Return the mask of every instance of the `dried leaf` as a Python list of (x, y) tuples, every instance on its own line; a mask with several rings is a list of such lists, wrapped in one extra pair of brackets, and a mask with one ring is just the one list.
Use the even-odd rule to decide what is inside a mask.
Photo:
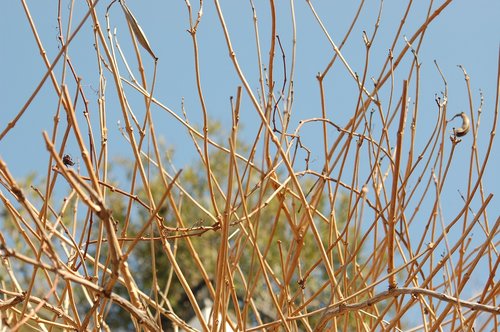
[(460, 137), (464, 136), (469, 132), (470, 126), (470, 122), (468, 116), (463, 112), (454, 116), (453, 118), (460, 116), (462, 119), (462, 126), (459, 128), (453, 128), (454, 135), (458, 137)]
[(128, 23), (131, 27), (138, 41), (143, 48), (156, 60), (158, 59), (155, 55), (150, 46), (145, 34), (130, 10), (129, 9), (124, 2), (125, 1), (120, 1), (120, 3), (124, 12)]

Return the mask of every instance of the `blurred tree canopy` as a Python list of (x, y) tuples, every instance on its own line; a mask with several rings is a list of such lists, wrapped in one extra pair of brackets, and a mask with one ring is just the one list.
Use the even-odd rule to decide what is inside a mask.
[[(198, 301), (201, 305), (208, 299), (213, 302), (208, 286), (212, 287), (215, 278), (220, 240), (220, 224), (211, 223), (200, 206), (210, 206), (211, 197), (205, 167), (201, 160), (184, 169), (178, 183), (186, 193), (177, 190), (173, 197), (180, 209), (175, 212), (171, 206), (166, 205), (160, 209), (159, 216), (169, 231), (161, 235), (156, 228), (144, 235), (129, 258), (129, 263), (135, 271), (134, 276), (139, 288), (151, 296), (155, 289), (163, 293), (165, 305), (187, 322), (194, 314), (193, 308), (161, 244), (160, 237), (165, 236), (175, 255), (176, 260)], [(248, 243), (248, 235), (243, 237), (242, 220), (236, 220), (231, 223), (230, 258), (229, 264), (233, 274), (235, 289), (239, 303), (249, 322), (266, 322), (275, 319), (277, 315), (258, 266), (259, 262), (254, 250)], [(284, 251), (280, 244), (292, 242), (293, 235), (290, 230), (289, 218), (281, 208), (285, 195), (277, 196), (249, 220), (258, 231), (254, 234), (268, 270), (282, 273)], [(286, 286), (281, 284), (274, 278), (273, 288), (287, 287), (290, 295), (289, 300), (297, 303), (323, 289), (328, 280), (326, 273), (319, 263), (319, 253), (313, 245), (305, 245), (301, 253), (300, 268), (301, 274), (294, 274), (290, 283)], [(274, 189), (258, 172), (254, 172), (247, 184), (252, 194), (245, 198), (249, 210), (257, 207), (262, 197), (268, 197)], [(226, 188), (228, 184), (229, 155), (225, 151), (213, 149), (210, 155), (212, 176), (221, 188)], [(132, 327), (129, 315), (114, 305), (105, 321), (113, 328)], [(348, 211), (349, 197), (343, 193), (336, 204), (337, 229), (343, 230)], [(137, 213), (132, 217), (126, 233), (133, 235), (142, 227), (143, 221), (149, 219), (148, 209), (137, 209)], [(110, 196), (111, 208), (117, 220), (124, 220), (127, 208), (122, 196)], [(160, 175), (156, 174), (151, 178), (150, 187), (154, 197), (160, 197), (165, 188)], [(310, 308), (320, 308), (329, 303), (332, 295), (324, 291), (310, 304)], [(327, 223), (319, 221), (317, 225), (326, 243), (330, 228)], [(122, 160), (118, 163), (125, 167), (127, 177), (131, 178), (133, 166), (132, 161)], [(246, 153), (251, 148), (243, 142), (238, 140), (237, 150)], [(342, 266), (337, 254), (332, 254), (332, 262), (337, 270)], [(169, 329), (173, 327), (167, 317), (162, 318), (162, 327)], [(210, 125), (214, 132), (218, 132), (222, 124), (215, 122)], [(220, 206), (224, 205), (224, 199), (219, 192), (216, 202)], [(234, 215), (245, 215), (241, 203)], [(314, 181), (304, 179), (304, 188), (311, 187)], [(137, 196), (145, 202), (148, 196), (143, 192)], [(346, 325), (353, 327), (354, 321), (348, 317)], [(306, 244), (314, 241), (309, 234), (305, 239)], [(253, 302), (257, 298), (249, 310), (244, 301)], [(322, 201), (317, 204), (319, 211), (326, 202)], [(350, 266), (347, 275), (353, 276), (354, 272)], [(170, 155), (176, 151), (163, 148)], [(290, 204), (300, 212), (301, 206)], [(346, 282), (340, 287), (353, 287)], [(117, 288), (122, 294), (126, 294), (125, 289)], [(235, 308), (231, 305), (230, 310), (234, 316)], [(362, 281), (353, 279), (356, 284)]]

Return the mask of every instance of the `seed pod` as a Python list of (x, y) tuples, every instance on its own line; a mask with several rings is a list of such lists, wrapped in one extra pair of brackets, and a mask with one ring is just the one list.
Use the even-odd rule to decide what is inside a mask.
[(131, 27), (138, 41), (143, 48), (156, 60), (158, 59), (155, 55), (150, 46), (145, 34), (135, 18), (132, 13), (126, 5), (123, 0), (119, 1), (125, 14), (128, 23)]
[(464, 113), (466, 112), (462, 112), (460, 113), (455, 115), (452, 119), (452, 121), (455, 117), (460, 116), (462, 119), (462, 126), (459, 128), (453, 128), (453, 132), (456, 137), (460, 137), (464, 136), (469, 132), (470, 126), (470, 122), (468, 116)]

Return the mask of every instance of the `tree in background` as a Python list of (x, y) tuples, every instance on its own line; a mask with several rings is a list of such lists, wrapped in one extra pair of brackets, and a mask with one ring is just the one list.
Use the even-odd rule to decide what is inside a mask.
[[(217, 232), (220, 228), (217, 224), (207, 225), (206, 220), (207, 216), (190, 200), (177, 193), (175, 199), (181, 207), (179, 213), (182, 224), (178, 223), (174, 213), (166, 207), (158, 213), (166, 227), (171, 229), (166, 235), (169, 243), (174, 249), (176, 260), (183, 271), (192, 271), (185, 276), (198, 302), (202, 304), (211, 298), (206, 286), (207, 282), (203, 278), (204, 272), (209, 278), (209, 282), (213, 284), (220, 242)], [(186, 321), (195, 314), (160, 244), (159, 238), (163, 235), (153, 230), (153, 234), (148, 233), (129, 259), (132, 264), (140, 267), (134, 275), (139, 288), (149, 294), (154, 289), (161, 290), (168, 300), (169, 308)], [(259, 281), (257, 264), (250, 248), (236, 239), (230, 243), (234, 252), (229, 257), (239, 255), (239, 272), (243, 275), (234, 279), (236, 296), (241, 300), (237, 303), (242, 307), (247, 282), (256, 283), (252, 298), (260, 299), (248, 313), (247, 319), (254, 323), (272, 321), (273, 311), (265, 285)], [(278, 243), (291, 240), (286, 224), (286, 219), (278, 216), (279, 206), (276, 201), (271, 201), (255, 220), (262, 224), (256, 237), (258, 243), (264, 250), (264, 257), (269, 268), (274, 271), (279, 271), (282, 259)], [(211, 202), (203, 165), (199, 163), (184, 170), (182, 178), (178, 180), (185, 190), (199, 203), (207, 205)], [(316, 270), (307, 283), (295, 276), (289, 287), (295, 292), (307, 296), (313, 295), (313, 291), (329, 280), (324, 270)], [(214, 178), (220, 179), (220, 186), (227, 186), (228, 169), (229, 165), (226, 153), (216, 150), (211, 155), (211, 170)], [(131, 328), (132, 321), (128, 317), (127, 313), (115, 306), (106, 319), (111, 328)], [(336, 219), (340, 228), (344, 227), (347, 214), (348, 198), (344, 193), (338, 204)], [(317, 264), (317, 250), (307, 245), (304, 249), (302, 264), (306, 267)], [(140, 221), (130, 225), (133, 234), (141, 228), (141, 221), (148, 219), (147, 210), (140, 210), (134, 219)], [(158, 176), (149, 183), (154, 197), (159, 197), (164, 187)], [(330, 294), (323, 292), (318, 295), (312, 304), (318, 308), (328, 302)], [(238, 237), (240, 222), (234, 222), (231, 226), (234, 238)], [(124, 210), (123, 202), (115, 201), (111, 206), (113, 211)], [(162, 321), (163, 328), (168, 330), (173, 328), (172, 323), (165, 317)], [(326, 242), (327, 227), (325, 222), (318, 225)], [(242, 142), (237, 142), (238, 150), (247, 153), (250, 149)], [(221, 123), (211, 122), (210, 126), (217, 134), (221, 128)], [(131, 176), (131, 162), (122, 161), (123, 166), (127, 169), (127, 176)], [(197, 270), (197, 261), (191, 256), (194, 251), (202, 264), (202, 270)], [(257, 201), (250, 196), (248, 200), (249, 206), (256, 206)], [(256, 172), (255, 179), (249, 182), (256, 184), (260, 182)], [(334, 264), (339, 268), (341, 264), (334, 255)], [(351, 319), (349, 327), (354, 328), (355, 320)], [(144, 201), (147, 196), (143, 193), (138, 196)], [(251, 278), (242, 280), (243, 276), (253, 276), (254, 282)], [(310, 187), (314, 184), (310, 181), (303, 186)], [(233, 318), (235, 314), (233, 305), (230, 311)], [(154, 254), (155, 267), (151, 263), (151, 258)], [(325, 202), (321, 202), (317, 208), (322, 209)], [(168, 155), (175, 154), (174, 150), (169, 150)], [(240, 246), (242, 252), (235, 252)], [(268, 196), (272, 192), (268, 192), (263, 195)], [(222, 204), (224, 200), (220, 199), (218, 203)], [(243, 213), (240, 207), (237, 212)], [(127, 292), (122, 287), (121, 292)], [(155, 240), (148, 241), (149, 237)]]

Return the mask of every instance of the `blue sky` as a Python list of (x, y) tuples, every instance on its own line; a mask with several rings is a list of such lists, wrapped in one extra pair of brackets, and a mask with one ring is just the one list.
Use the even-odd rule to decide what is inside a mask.
[[(429, 26), (419, 53), (421, 65), (420, 123), (425, 123), (428, 116), (433, 122), (435, 113), (434, 94), (440, 94), (444, 87), (433, 61), (438, 62), (449, 84), (449, 115), (468, 110), (468, 99), (463, 74), (456, 65), (463, 65), (470, 76), (475, 109), (479, 102), (479, 90), (484, 96), (481, 143), (487, 142), (495, 101), (495, 86), (500, 25), (498, 18), (500, 2), (491, 0), (455, 1)], [(128, 0), (128, 5), (136, 16), (159, 59), (155, 96), (180, 116), (182, 101), (191, 123), (201, 126), (201, 113), (194, 80), (192, 41), (187, 31), (189, 25), (185, 1), (147, 1), (140, 5), (138, 1)], [(2, 131), (23, 106), (46, 72), (20, 2), (7, 1), (3, 6), (0, 23), (0, 40), (2, 47), (0, 57), (2, 110), (0, 114), (0, 126)], [(319, 92), (316, 74), (324, 69), (334, 53), (304, 0), (295, 4), (297, 32), (297, 57), (294, 81), (295, 90), (292, 122), (296, 126), (299, 120), (320, 116)], [(209, 114), (229, 128), (230, 122), (229, 97), (235, 95), (239, 80), (232, 67), (213, 3), (206, 2), (198, 33), (202, 82)], [(22, 177), (31, 172), (46, 168), (47, 156), (41, 133), (52, 129), (57, 99), (48, 79), (21, 119), (0, 143), (0, 155), (16, 177)], [(258, 68), (256, 63), (251, 10), (248, 2), (220, 1), (239, 61), (254, 91), (258, 89)], [(92, 114), (94, 130), (98, 130), (96, 106), (98, 79), (91, 24), (88, 20), (71, 45), (69, 55), (82, 81)], [(356, 93), (355, 84), (338, 60), (325, 82), (330, 119), (341, 124), (353, 113)], [(378, 35), (372, 47), (368, 77), (378, 75), (380, 67), (386, 57), (406, 4), (394, 1), (385, 1)], [(58, 54), (57, 1), (30, 1), (29, 8), (48, 57), (51, 61)], [(178, 169), (189, 163), (196, 152), (191, 144), (183, 145), (190, 140), (187, 131), (163, 111), (155, 111), (156, 129), (168, 146), (184, 146), (173, 156)], [(336, 3), (325, 1), (313, 1), (314, 6), (334, 41), (339, 44), (348, 28), (358, 5), (353, 2)], [(361, 73), (364, 65), (363, 29), (372, 34), (379, 2), (372, 1), (367, 5), (342, 52), (354, 71)], [(110, 156), (131, 156), (131, 152), (122, 139), (116, 123), (121, 120), (110, 76), (108, 79), (107, 96)], [(277, 6), (278, 18), (277, 27), (287, 58), (289, 72), (291, 57), (291, 25), (289, 3), (279, 2)], [(395, 48), (399, 51), (404, 45), (403, 35), (410, 37), (425, 18), (428, 2), (416, 1)], [(110, 9), (111, 24), (125, 52), (130, 51), (130, 39), (124, 23), (124, 15), (117, 4)], [(268, 3), (256, 2), (265, 65), (269, 44)], [(244, 138), (254, 139), (257, 114), (249, 107), (241, 111)], [(77, 1), (73, 18), (73, 28), (79, 23), (86, 8)], [(499, 166), (498, 156), (493, 155), (486, 183), (494, 183), (493, 169)], [(101, 24), (105, 24), (105, 10), (110, 1), (101, 1), (97, 7)], [(152, 75), (153, 62), (144, 51), (143, 57), (149, 81)], [(276, 80), (279, 84), (283, 78), (279, 51), (276, 55)], [(131, 91), (129, 101), (133, 107), (142, 105), (142, 98)], [(467, 162), (470, 148), (463, 145), (457, 156)], [(66, 28), (70, 2), (64, 2), (62, 19)], [(316, 130), (312, 128), (307, 136), (314, 143)], [(311, 166), (322, 156), (313, 152)], [(71, 154), (76, 145), (70, 141), (67, 152)], [(400, 93), (400, 82), (396, 76), (396, 93)], [(61, 64), (57, 64), (56, 73), (60, 78)], [(132, 69), (138, 78), (137, 68), (132, 65)], [(244, 97), (244, 105), (249, 106), (248, 98)]]
[[(455, 1), (428, 27), (419, 55), (421, 64), (420, 129), (426, 131), (426, 121), (434, 121), (436, 109), (433, 97), (445, 89), (433, 62), (437, 61), (449, 84), (448, 115), (452, 115), (469, 109), (464, 77), (457, 65), (462, 64), (470, 75), (475, 110), (479, 103), (479, 90), (484, 94), (481, 147), (487, 142), (495, 103), (495, 86), (500, 25), (498, 18), (500, 2), (491, 0)], [(182, 101), (191, 123), (201, 126), (201, 113), (194, 80), (192, 40), (186, 31), (189, 27), (188, 15), (184, 1), (151, 1), (141, 2), (129, 0), (128, 5), (137, 18), (159, 59), (155, 95), (161, 102), (180, 115)], [(0, 15), (0, 41), (3, 46), (0, 56), (2, 111), (0, 115), (0, 126), (2, 131), (23, 106), (46, 72), (21, 3), (7, 1)], [(294, 81), (293, 129), (301, 119), (321, 116), (317, 73), (323, 71), (334, 52), (305, 1), (296, 1), (295, 6), (297, 33), (297, 56)], [(21, 119), (0, 143), (0, 155), (15, 176), (21, 178), (34, 171), (45, 173), (48, 157), (41, 135), (43, 130), (52, 131), (57, 98), (48, 79)], [(213, 2), (206, 2), (198, 33), (203, 88), (209, 114), (224, 124), (222, 131), (229, 128), (231, 122), (229, 98), (235, 95), (239, 80), (231, 65)], [(220, 1), (236, 54), (255, 94), (259, 86), (250, 2)], [(96, 90), (98, 81), (92, 26), (88, 20), (70, 47), (69, 55), (80, 77), (90, 106), (94, 132), (98, 131)], [(338, 60), (325, 80), (329, 118), (341, 125), (353, 112), (357, 94), (354, 82)], [(377, 76), (387, 54), (407, 3), (393, 0), (384, 2), (378, 35), (372, 47), (368, 77)], [(164, 112), (155, 109), (156, 131), (168, 146), (178, 146), (173, 159), (178, 169), (188, 165), (196, 153), (186, 130)], [(57, 1), (30, 1), (29, 8), (48, 57), (51, 61), (58, 54)], [(312, 1), (314, 6), (333, 40), (338, 45), (348, 29), (358, 4), (353, 2)], [(354, 71), (362, 73), (364, 62), (363, 30), (370, 35), (373, 31), (379, 2), (369, 1), (342, 52)], [(111, 79), (109, 75), (106, 99), (108, 113), (109, 149), (111, 156), (133, 157), (131, 151), (120, 135), (117, 123), (123, 124)], [(289, 2), (280, 2), (276, 4), (278, 16), (277, 32), (280, 36), (290, 69), (292, 43)], [(418, 1), (413, 5), (395, 49), (399, 51), (404, 45), (403, 36), (410, 37), (426, 18), (428, 2)], [(257, 1), (255, 5), (259, 23), (263, 60), (266, 66), (269, 41), (269, 4)], [(130, 51), (130, 40), (121, 9), (116, 3), (110, 10), (110, 22), (125, 53)], [(244, 128), (241, 137), (251, 140), (255, 137), (257, 115), (244, 94), (241, 122)], [(455, 157), (468, 164), (470, 145), (469, 135)], [(313, 127), (304, 129), (304, 142), (313, 146), (320, 131)], [(499, 167), (498, 155), (493, 154), (485, 184), (494, 183), (494, 169)], [(86, 9), (82, 3), (76, 1), (72, 29), (79, 23)], [(143, 108), (141, 96), (131, 91), (128, 97), (133, 109)], [(275, 80), (280, 84), (283, 79), (281, 56), (277, 51)], [(105, 25), (105, 11), (110, 1), (101, 1), (97, 7), (101, 24)], [(321, 150), (313, 150), (310, 167), (321, 167)], [(153, 62), (144, 51), (143, 57), (148, 78), (152, 77)], [(455, 162), (450, 175), (460, 180), (463, 162)], [(62, 7), (63, 27), (67, 26), (69, 2), (65, 1)], [(70, 140), (66, 152), (78, 156), (75, 142)], [(395, 76), (395, 93), (400, 93), (401, 76)], [(407, 74), (409, 66), (401, 65), (401, 74)], [(139, 73), (131, 60), (131, 67), (137, 78)], [(55, 72), (60, 78), (61, 66), (59, 62)], [(485, 188), (487, 192), (495, 190), (494, 186)], [(227, 137), (227, 132), (221, 132), (221, 137)], [(192, 4), (196, 15), (197, 3)], [(126, 72), (122, 63), (120, 70)], [(407, 64), (412, 56), (407, 55)]]
[[(443, 87), (432, 61), (437, 60), (449, 83), (451, 113), (468, 110), (463, 74), (455, 65), (463, 64), (470, 76), (476, 103), (479, 89), (483, 91), (485, 99), (484, 116), (486, 126), (494, 104), (496, 67), (499, 39), (500, 24), (496, 15), (500, 10), (499, 1), (455, 1), (430, 25), (419, 54), (422, 65), (422, 104), (431, 107), (435, 93), (439, 93)], [(158, 98), (179, 115), (182, 97), (191, 121), (195, 123), (200, 113), (193, 77), (191, 39), (186, 30), (188, 26), (187, 10), (183, 1), (147, 1), (141, 6), (138, 1), (128, 0), (128, 4), (135, 14), (160, 59), (156, 90)], [(3, 110), (0, 114), (1, 128), (16, 115), (46, 72), (20, 3), (9, 1), (4, 4), (0, 22), (0, 41), (3, 46), (0, 56), (2, 77), (0, 91), (3, 102)], [(202, 21), (198, 30), (204, 90), (210, 114), (226, 124), (230, 123), (228, 108), (230, 95), (234, 95), (238, 81), (229, 61), (214, 6), (211, 2), (206, 2)], [(295, 4), (297, 25), (297, 49), (295, 113), (298, 119), (309, 114), (318, 116), (319, 94), (315, 75), (324, 69), (333, 52), (304, 0)], [(17, 125), (0, 143), (0, 154), (18, 177), (40, 168), (32, 161), (47, 158), (40, 131), (52, 128), (55, 96), (48, 81)], [(257, 89), (255, 54), (250, 6), (248, 2), (221, 1), (236, 52), (252, 86)], [(92, 49), (91, 25), (88, 21), (74, 41), (69, 54), (80, 76), (89, 100), (95, 108), (96, 62)], [(57, 1), (33, 1), (28, 4), (49, 59), (53, 59), (58, 52), (57, 29)], [(386, 55), (405, 5), (399, 1), (385, 1), (379, 35), (372, 49), (372, 67), (375, 75)], [(358, 5), (353, 2), (335, 4), (325, 1), (312, 2), (337, 45), (346, 31)], [(343, 52), (354, 69), (362, 70), (364, 58), (361, 35), (361, 30), (372, 31), (379, 3), (374, 2), (368, 5)], [(291, 51), (289, 8), (288, 4), (277, 4), (278, 12), (285, 18), (278, 20), (278, 31), (289, 60)], [(402, 35), (410, 35), (425, 18), (427, 2), (417, 1), (408, 19)], [(268, 4), (257, 2), (256, 7), (259, 19), (264, 57), (268, 46)], [(111, 24), (116, 27), (121, 43), (126, 50), (129, 42), (119, 5), (111, 9)], [(186, 131), (178, 126), (169, 126), (167, 117), (159, 132), (167, 142), (175, 144), (180, 135), (187, 139)], [(341, 67), (331, 80), (336, 92), (342, 84), (354, 84), (345, 79), (345, 71)], [(86, 9), (77, 3), (73, 21), (75, 27)], [(251, 127), (255, 112), (242, 113), (245, 127)], [(98, 6), (101, 24), (105, 24), (104, 11), (109, 2), (102, 1)], [(109, 120), (110, 134), (117, 134), (117, 128), (111, 125), (121, 116), (118, 111), (114, 120), (111, 113)], [(341, 106), (351, 107), (348, 98), (335, 100)], [(64, 2), (63, 15), (68, 13), (69, 3)], [(179, 156), (181, 164), (190, 160)], [(248, 137), (253, 137), (251, 130), (247, 130)], [(399, 48), (405, 43), (400, 37)], [(118, 144), (115, 152), (122, 153)], [(21, 146), (25, 154), (18, 153)]]

